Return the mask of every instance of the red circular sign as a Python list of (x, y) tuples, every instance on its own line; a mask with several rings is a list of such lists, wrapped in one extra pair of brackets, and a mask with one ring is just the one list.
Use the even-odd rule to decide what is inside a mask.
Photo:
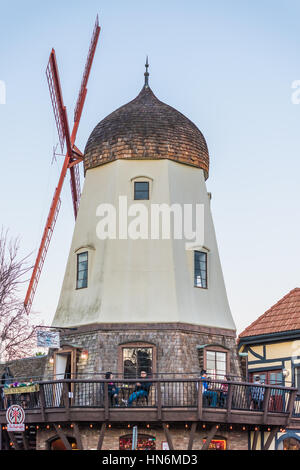
[(21, 406), (17, 405), (11, 405), (7, 410), (6, 415), (7, 423), (10, 424), (23, 424), (25, 420), (25, 412), (23, 408)]

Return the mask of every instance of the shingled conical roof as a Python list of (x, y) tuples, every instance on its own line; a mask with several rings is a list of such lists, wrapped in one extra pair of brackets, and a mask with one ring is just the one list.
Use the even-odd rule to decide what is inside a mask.
[(133, 100), (110, 114), (97, 125), (88, 139), (85, 150), (84, 163), (85, 171), (103, 164), (119, 159), (168, 159), (204, 169), (206, 179), (209, 171), (209, 155), (207, 145), (204, 137), (198, 128), (191, 121), (178, 111), (157, 99), (150, 88), (146, 83), (138, 96)]

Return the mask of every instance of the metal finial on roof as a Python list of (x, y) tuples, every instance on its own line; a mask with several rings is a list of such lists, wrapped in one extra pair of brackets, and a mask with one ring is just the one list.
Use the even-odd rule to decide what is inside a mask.
[(146, 72), (144, 73), (145, 79), (145, 87), (148, 87), (149, 85), (149, 76), (148, 67), (149, 69), (148, 55), (146, 58), (146, 62), (145, 66), (146, 68)]

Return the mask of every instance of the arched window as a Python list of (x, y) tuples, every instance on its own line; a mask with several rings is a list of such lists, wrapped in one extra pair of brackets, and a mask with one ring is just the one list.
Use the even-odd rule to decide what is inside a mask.
[(281, 435), (276, 440), (275, 445), (275, 449), (278, 450), (300, 450), (300, 433), (294, 431), (288, 430), (287, 432)]
[(132, 177), (131, 181), (133, 185), (133, 200), (139, 201), (143, 201), (150, 200), (151, 196), (153, 180), (152, 178), (145, 176), (137, 176), (133, 178)]
[[(156, 440), (154, 436), (139, 434), (137, 440), (137, 450), (156, 450)], [(119, 450), (132, 450), (132, 436), (131, 434), (129, 435), (121, 436), (119, 439)]]
[(300, 441), (294, 438), (288, 438), (284, 440), (283, 441), (283, 450), (300, 450)]
[[(47, 442), (48, 451), (49, 450), (55, 450), (53, 451), (62, 450), (67, 450), (62, 440), (57, 436), (50, 438)], [(68, 441), (70, 444), (72, 448), (72, 450), (78, 450), (76, 440), (74, 437), (68, 436), (67, 437)]]
[(76, 257), (75, 268), (76, 273), (75, 274), (75, 286), (76, 290), (86, 289), (88, 287), (89, 277), (91, 273), (90, 267), (93, 256), (93, 253), (95, 250), (94, 246), (90, 245), (84, 245), (86, 246), (81, 246), (77, 248), (74, 253)]

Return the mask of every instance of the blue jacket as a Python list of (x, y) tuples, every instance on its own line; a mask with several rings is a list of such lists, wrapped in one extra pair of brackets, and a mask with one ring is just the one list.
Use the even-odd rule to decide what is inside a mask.
[[(208, 389), (208, 384), (206, 380), (202, 382), (203, 391), (207, 391)], [(202, 379), (206, 379), (207, 378), (203, 376), (199, 377)]]

